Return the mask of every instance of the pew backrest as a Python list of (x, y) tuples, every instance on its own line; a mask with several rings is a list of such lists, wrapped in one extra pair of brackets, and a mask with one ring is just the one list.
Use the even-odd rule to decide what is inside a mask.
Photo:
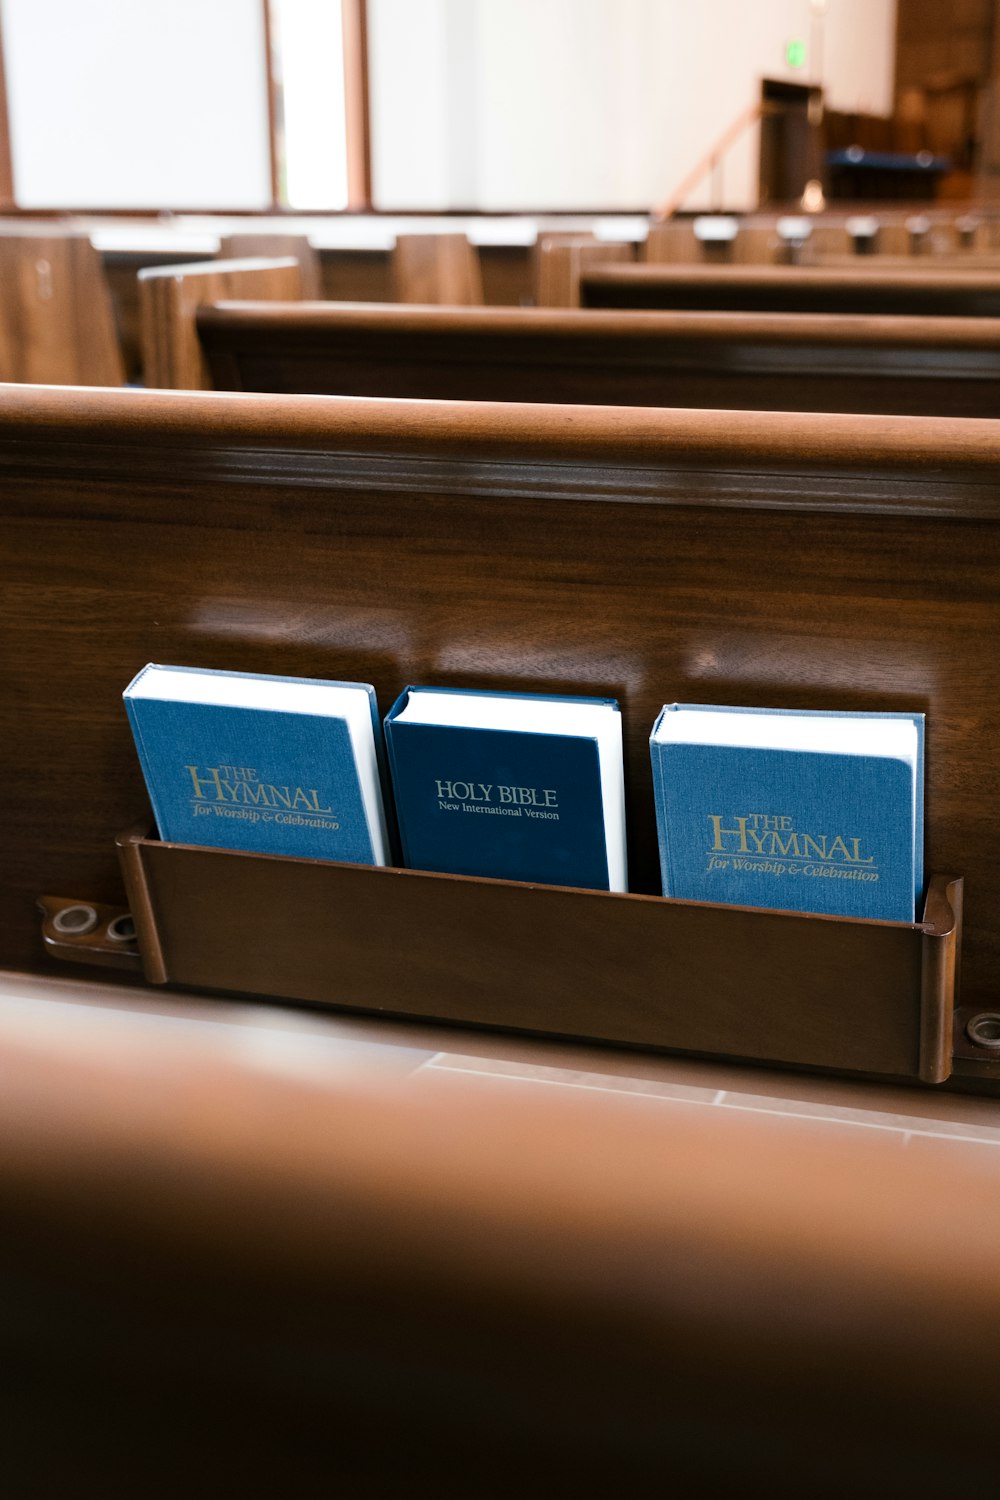
[(536, 244), (535, 261), (536, 270), (535, 303), (540, 308), (577, 307), (579, 299), (579, 277), (584, 268), (596, 265), (630, 263), (635, 259), (635, 248), (630, 244), (601, 241), (592, 235), (549, 234), (540, 236)]
[(286, 234), (269, 232), (246, 232), (224, 236), (220, 240), (219, 259), (226, 261), (259, 258), (271, 259), (292, 257), (298, 262), (300, 271), (301, 297), (318, 301), (323, 295), (321, 260), (307, 234)]
[(98, 255), (87, 236), (54, 229), (0, 234), (0, 380), (83, 385), (113, 385), (123, 383), (124, 369), (110, 295)]
[(190, 342), (193, 326), (212, 385), (219, 390), (367, 396), (771, 410), (819, 410), (990, 417), (1000, 409), (1000, 319), (877, 318), (795, 314), (712, 314), (564, 309), (484, 309), (229, 301), (177, 308), (173, 312), (190, 326), (176, 341)]
[(802, 266), (752, 267), (595, 266), (580, 274), (580, 303), (586, 307), (647, 308), (773, 312), (841, 313), (971, 317), (1000, 316), (1000, 274), (981, 270), (954, 272), (938, 270), (922, 261), (902, 277), (894, 267), (880, 268), (877, 257), (857, 257), (857, 266), (828, 269)]
[(298, 260), (288, 257), (270, 260), (214, 261), (185, 266), (147, 268), (139, 273), (142, 322), (143, 368), (147, 387), (201, 389), (212, 385), (197, 336), (193, 313), (199, 306), (233, 296), (270, 297), (291, 300), (301, 297), (301, 272)]
[(460, 305), (478, 305), (483, 303), (482, 277), (475, 249), (464, 234), (397, 234), (392, 266), (394, 301), (406, 303)]
[[(624, 713), (632, 897), (592, 897), (580, 917), (591, 932), (599, 909), (643, 921), (665, 908), (642, 900), (660, 888), (648, 738), (664, 701), (926, 712), (928, 753), (926, 869), (968, 877), (962, 979), (967, 1005), (991, 1008), (1000, 946), (995, 838), (1000, 792), (994, 773), (1000, 678), (1000, 427), (984, 421), (389, 401), (172, 392), (95, 392), (11, 386), (0, 392), (0, 502), (5, 540), (0, 615), (17, 730), (0, 741), (0, 784), (26, 792), (9, 798), (0, 884), (0, 967), (31, 970), (47, 963), (35, 901), (44, 892), (119, 903), (123, 899), (114, 837), (149, 815), (120, 693), (146, 661), (371, 682), (385, 708), (405, 683), (616, 696)], [(455, 931), (435, 903), (479, 898), (483, 883), (432, 877), (404, 883), (415, 904), (393, 942), (359, 943), (364, 982), (341, 1002), (407, 1010), (398, 988), (411, 943), (448, 926), (445, 959), (460, 973), (494, 972), (475, 923)], [(893, 975), (878, 967), (856, 984), (838, 984), (829, 1018), (841, 1066), (870, 1072), (887, 1025), (899, 1042), (882, 1071), (916, 1074), (916, 1040)], [(627, 1040), (651, 1010), (645, 985), (630, 1012), (623, 994), (637, 968), (660, 989), (671, 980), (652, 946), (590, 994), (567, 991), (545, 1029)], [(714, 1014), (718, 1037), (731, 1036), (754, 983), (753, 1036), (787, 1025), (806, 960), (791, 953), (758, 971), (740, 970), (741, 1005)], [(239, 936), (248, 906), (229, 900), (216, 987), (248, 990), (225, 964), (267, 965), (273, 944)], [(504, 1024), (538, 1029), (532, 989), (499, 970)], [(475, 1018), (478, 985), (433, 982), (443, 1019)], [(688, 956), (708, 987), (697, 1016), (717, 1005), (719, 952), (705, 966), (697, 951)], [(358, 943), (357, 912), (337, 941)], [(264, 993), (285, 992), (258, 968)], [(702, 1049), (745, 1053), (730, 1040)], [(372, 919), (384, 924), (385, 883)], [(341, 866), (336, 879), (368, 888)], [(581, 899), (553, 898), (578, 914)], [(503, 901), (532, 895), (511, 886)]]

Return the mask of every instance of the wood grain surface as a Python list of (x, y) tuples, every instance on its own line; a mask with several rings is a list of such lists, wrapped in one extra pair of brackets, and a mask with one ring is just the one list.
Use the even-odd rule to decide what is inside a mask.
[(677, 406), (745, 410), (797, 410), (991, 417), (1000, 411), (1000, 319), (928, 318), (788, 313), (661, 312), (551, 309), (425, 308), (385, 305), (227, 302), (180, 309), (176, 316), (193, 320), (213, 385), (219, 390), (646, 406)]
[(182, 266), (149, 267), (139, 272), (142, 325), (142, 367), (147, 387), (207, 388), (211, 384), (195, 330), (194, 313), (199, 305), (235, 295), (272, 297), (290, 300), (302, 296), (302, 274), (298, 260), (288, 256), (269, 260), (263, 258), (240, 261), (210, 261)]
[(662, 266), (650, 264), (588, 267), (580, 272), (579, 303), (586, 307), (652, 308), (770, 312), (859, 313), (923, 316), (996, 317), (1000, 312), (1000, 270), (939, 271), (926, 261), (918, 262), (918, 269), (900, 274), (894, 267), (880, 269), (877, 257), (857, 256), (857, 266), (828, 269), (800, 266)]
[(86, 236), (68, 233), (56, 226), (0, 234), (0, 380), (99, 386), (123, 383), (124, 370), (110, 294), (98, 255)]

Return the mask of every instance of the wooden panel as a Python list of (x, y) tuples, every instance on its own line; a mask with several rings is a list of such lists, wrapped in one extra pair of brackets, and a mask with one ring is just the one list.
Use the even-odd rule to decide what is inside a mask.
[(733, 263), (746, 264), (773, 264), (778, 261), (783, 250), (783, 243), (779, 237), (775, 226), (741, 224), (733, 245), (732, 257)]
[(692, 219), (676, 219), (651, 225), (645, 243), (642, 259), (651, 264), (694, 264), (700, 259), (700, 245), (695, 233)]
[(484, 305), (530, 306), (534, 299), (535, 245), (522, 245), (481, 244), (476, 247), (482, 281)]
[[(1000, 810), (994, 766), (1000, 696), (1000, 512), (995, 479), (1000, 433), (995, 423), (950, 420), (614, 410), (204, 395), (48, 391), (13, 387), (0, 401), (0, 495), (5, 543), (1, 627), (9, 649), (8, 700), (17, 704), (17, 734), (0, 743), (2, 784), (26, 788), (6, 814), (0, 964), (29, 969), (42, 962), (35, 898), (45, 890), (121, 902), (112, 836), (146, 815), (146, 798), (121, 703), (122, 688), (145, 660), (370, 681), (386, 706), (404, 683), (615, 695), (624, 707), (631, 887), (640, 894), (659, 889), (648, 730), (663, 701), (925, 711), (928, 725), (927, 869), (967, 875), (963, 972), (966, 1002), (991, 1004), (1000, 949), (1000, 869), (993, 832)], [(772, 1006), (794, 1005), (795, 976), (775, 962)]]
[(538, 307), (575, 307), (579, 305), (579, 277), (584, 267), (627, 262), (634, 260), (634, 249), (632, 245), (601, 242), (588, 235), (575, 236), (545, 235), (539, 238), (536, 247), (536, 283), (535, 302)]
[[(945, 880), (932, 883), (926, 930), (901, 924), (824, 918), (424, 873), (241, 855), (126, 836), (120, 840), (127, 894), (150, 981), (198, 989), (223, 990), (603, 1041), (940, 1082), (950, 1077), (955, 966), (961, 919), (960, 887), (952, 900)], [(773, 1004), (773, 968), (796, 974), (794, 1007)], [(271, 932), (265, 953), (254, 940), (262, 929)]]
[[(176, 265), (178, 260), (178, 252), (115, 248), (99, 251), (110, 296), (125, 368), (125, 377), (128, 382), (141, 384), (143, 380), (142, 355), (142, 324), (138, 272), (148, 267)], [(197, 255), (184, 251), (184, 264), (216, 258), (214, 252)]]
[(393, 262), (394, 301), (411, 303), (466, 305), (483, 303), (482, 281), (476, 253), (464, 234), (397, 234)]
[(298, 262), (300, 271), (301, 297), (308, 299), (318, 300), (323, 296), (320, 260), (307, 235), (264, 232), (249, 232), (221, 237), (219, 256), (226, 261), (250, 258), (293, 258)]
[(704, 310), (867, 313), (918, 316), (1000, 316), (1000, 274), (978, 271), (951, 274), (926, 268), (923, 261), (903, 278), (892, 268), (879, 268), (877, 258), (858, 257), (858, 269), (827, 270), (802, 267), (664, 267), (649, 265), (598, 267), (582, 272), (580, 284), (582, 305), (597, 307), (699, 309)]
[(124, 373), (109, 293), (97, 254), (86, 237), (66, 234), (55, 228), (43, 233), (5, 233), (0, 236), (0, 379), (8, 381), (109, 386), (123, 383)]
[(322, 282), (322, 297), (331, 300), (377, 302), (390, 302), (394, 300), (392, 269), (393, 254), (391, 250), (336, 249), (324, 248), (319, 253)]
[(1000, 319), (843, 318), (831, 315), (452, 309), (365, 306), (230, 303), (197, 309), (198, 331), (217, 389), (397, 397), (777, 410), (820, 410), (991, 417), (1000, 410)]
[(281, 260), (210, 262), (179, 267), (149, 268), (139, 273), (142, 307), (143, 363), (146, 383), (149, 387), (199, 389), (212, 385), (195, 330), (193, 314), (198, 305), (240, 295), (294, 299), (301, 295), (301, 272), (297, 261), (288, 258)]

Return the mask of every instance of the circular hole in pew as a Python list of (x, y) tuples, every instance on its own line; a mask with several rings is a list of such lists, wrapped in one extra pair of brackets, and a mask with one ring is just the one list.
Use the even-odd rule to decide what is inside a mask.
[(106, 931), (107, 938), (114, 942), (127, 942), (134, 941), (136, 937), (135, 921), (130, 913), (124, 913), (111, 920), (108, 924)]
[(1000, 1013), (992, 1012), (985, 1012), (972, 1017), (966, 1025), (966, 1037), (975, 1045), (992, 1050), (1000, 1050)]
[(52, 920), (52, 925), (56, 932), (69, 936), (83, 936), (90, 932), (97, 924), (98, 919), (96, 910), (91, 906), (83, 904), (76, 904), (65, 908), (57, 913)]

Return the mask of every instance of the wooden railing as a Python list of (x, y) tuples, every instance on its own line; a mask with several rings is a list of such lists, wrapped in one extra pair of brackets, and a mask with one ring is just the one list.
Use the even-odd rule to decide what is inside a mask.
[[(772, 102), (758, 101), (748, 107), (737, 116), (682, 181), (674, 192), (661, 204), (653, 208), (651, 216), (654, 222), (668, 219), (679, 210), (691, 192), (708, 176), (719, 171), (724, 156), (743, 136), (747, 130), (764, 116), (775, 112), (776, 107)], [(721, 191), (716, 195), (719, 200), (714, 206), (721, 207)]]

